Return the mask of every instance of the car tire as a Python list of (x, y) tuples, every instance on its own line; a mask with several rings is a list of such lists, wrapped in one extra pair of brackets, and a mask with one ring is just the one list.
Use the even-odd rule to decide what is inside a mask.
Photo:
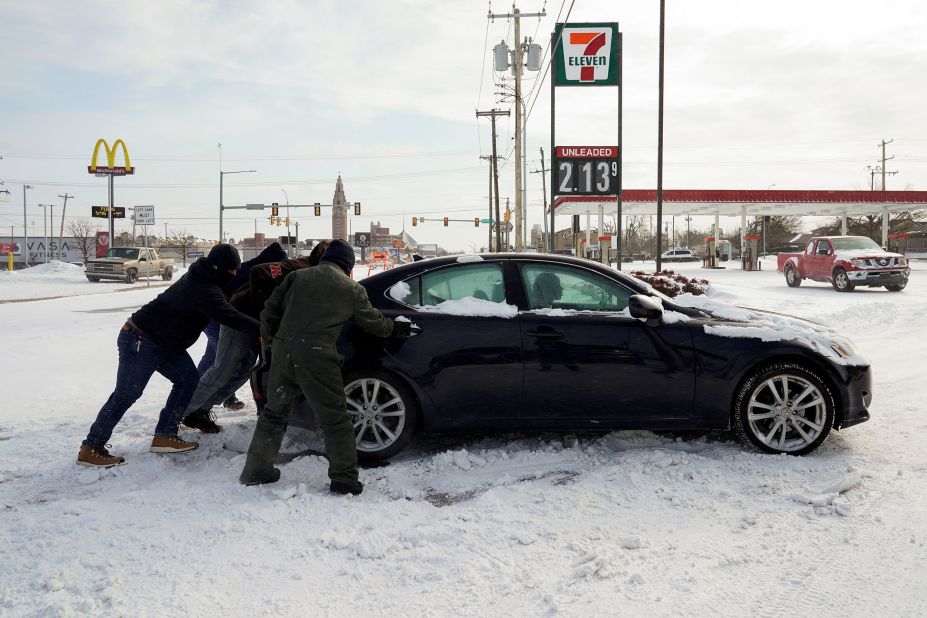
[(167, 267), (162, 274), (162, 279), (165, 281), (170, 281), (172, 278), (173, 274), (173, 270), (171, 267)]
[(89, 282), (96, 283), (100, 281), (100, 278), (95, 276), (87, 276), (87, 279)]
[(835, 290), (839, 292), (851, 292), (855, 289), (855, 285), (849, 281), (849, 279), (845, 269), (838, 267), (832, 272), (832, 284)]
[(733, 425), (740, 439), (746, 444), (762, 452), (777, 454), (802, 455), (812, 452), (826, 439), (834, 423), (835, 405), (832, 393), (826, 382), (814, 371), (800, 364), (792, 362), (778, 362), (758, 368), (743, 382), (736, 392), (733, 405)]
[(417, 428), (419, 406), (416, 398), (406, 384), (393, 374), (376, 370), (361, 370), (348, 373), (344, 378), (347, 410), (351, 416), (356, 438), (358, 459), (371, 462), (386, 460), (403, 450), (410, 442)]
[(888, 291), (893, 292), (899, 292), (903, 290), (906, 286), (906, 282), (901, 284), (897, 284), (887, 285), (885, 286)]
[(788, 264), (785, 269), (785, 276), (786, 282), (789, 287), (796, 288), (800, 286), (802, 282), (802, 278), (795, 268)]
[(130, 284), (135, 283), (138, 279), (138, 273), (136, 269), (129, 269), (126, 273), (125, 279), (125, 283)]

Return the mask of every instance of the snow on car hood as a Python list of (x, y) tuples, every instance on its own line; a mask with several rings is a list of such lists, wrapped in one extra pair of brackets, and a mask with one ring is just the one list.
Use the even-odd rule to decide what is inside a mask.
[(843, 250), (835, 251), (835, 260), (841, 260), (848, 261), (852, 259), (869, 258), (900, 258), (905, 257), (899, 254), (879, 249), (858, 249), (854, 250)]
[(737, 338), (755, 338), (764, 341), (792, 341), (804, 343), (837, 364), (867, 366), (870, 362), (855, 350), (855, 346), (847, 339), (825, 325), (787, 315), (735, 306), (701, 296), (685, 294), (675, 297), (674, 302), (682, 306), (700, 309), (712, 316), (728, 323), (703, 325), (705, 333), (714, 336)]

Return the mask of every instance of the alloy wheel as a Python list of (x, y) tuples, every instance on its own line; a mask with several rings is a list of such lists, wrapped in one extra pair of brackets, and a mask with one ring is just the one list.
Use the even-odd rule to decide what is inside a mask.
[(358, 452), (374, 453), (389, 448), (401, 437), (406, 424), (407, 406), (399, 392), (386, 381), (376, 378), (361, 378), (348, 383), (345, 387), (347, 410), (351, 415)]
[(750, 430), (756, 439), (768, 448), (780, 452), (794, 452), (810, 447), (827, 429), (827, 408), (825, 396), (818, 387), (806, 379), (796, 375), (780, 374), (767, 379), (754, 390), (747, 405), (747, 419)]

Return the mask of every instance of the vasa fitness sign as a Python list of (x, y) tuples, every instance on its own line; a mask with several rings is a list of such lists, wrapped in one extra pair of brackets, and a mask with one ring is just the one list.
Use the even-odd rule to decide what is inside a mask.
[(564, 24), (556, 25), (555, 40), (558, 41), (555, 80), (555, 86), (615, 86), (619, 85), (618, 65), (618, 23), (578, 23)]

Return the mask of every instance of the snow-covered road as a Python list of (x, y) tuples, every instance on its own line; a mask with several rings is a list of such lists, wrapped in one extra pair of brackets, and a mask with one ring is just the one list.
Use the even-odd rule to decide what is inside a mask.
[[(146, 452), (157, 414), (169, 384), (157, 375), (113, 435), (113, 450), (127, 457), (127, 465), (105, 471), (81, 469), (74, 462), (78, 446), (115, 380), (117, 329), (131, 312), (161, 291), (157, 288), (91, 285), (77, 272), (47, 272), (44, 283), (0, 272), (0, 300), (65, 295), (58, 299), (0, 304), (4, 361), (0, 435), (0, 616), (112, 615), (526, 615), (927, 616), (927, 385), (927, 263), (916, 263), (910, 286), (902, 293), (862, 289), (846, 295), (814, 282), (792, 290), (775, 271), (704, 270), (689, 263), (675, 269), (711, 279), (716, 299), (813, 318), (847, 334), (874, 365), (872, 421), (832, 435), (818, 451), (804, 458), (755, 454), (723, 436), (672, 436), (641, 432), (422, 437), (387, 467), (361, 470), (366, 492), (353, 499), (328, 495), (324, 461), (307, 455), (282, 466), (283, 480), (272, 487), (244, 488), (236, 482), (253, 425), (253, 406), (236, 413), (220, 412), (221, 434), (200, 436), (201, 449), (171, 458)], [(318, 443), (309, 433), (292, 431), (284, 448), (292, 453)], [(198, 359), (202, 340), (190, 352)]]

